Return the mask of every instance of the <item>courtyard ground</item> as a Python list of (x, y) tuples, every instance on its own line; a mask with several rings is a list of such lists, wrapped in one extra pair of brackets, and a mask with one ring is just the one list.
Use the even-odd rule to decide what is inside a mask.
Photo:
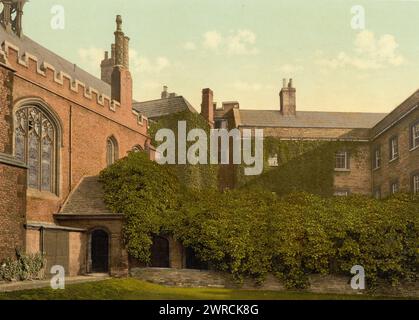
[(112, 279), (96, 282), (91, 282), (67, 285), (64, 290), (38, 289), (0, 293), (0, 300), (328, 300), (393, 299), (390, 297), (381, 297), (369, 295), (347, 295), (317, 294), (302, 292), (293, 292), (289, 291), (285, 292), (246, 290), (239, 290), (207, 288), (181, 288), (167, 287), (131, 278), (125, 279)]

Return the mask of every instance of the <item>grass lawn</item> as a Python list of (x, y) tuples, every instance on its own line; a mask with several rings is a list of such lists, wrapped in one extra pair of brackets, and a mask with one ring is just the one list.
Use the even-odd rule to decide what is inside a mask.
[(16, 292), (4, 293), (0, 293), (0, 300), (5, 299), (19, 300), (23, 299), (36, 300), (248, 300), (252, 299), (259, 300), (328, 300), (365, 299), (384, 299), (381, 297), (366, 295), (345, 295), (317, 294), (302, 292), (285, 292), (240, 290), (202, 288), (179, 288), (167, 287), (138, 280), (129, 278), (127, 279), (113, 279), (96, 282), (68, 285), (65, 290), (38, 289)]

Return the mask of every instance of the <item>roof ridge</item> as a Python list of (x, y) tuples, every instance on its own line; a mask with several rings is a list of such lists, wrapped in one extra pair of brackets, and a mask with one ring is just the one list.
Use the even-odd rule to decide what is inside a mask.
[(138, 104), (145, 103), (154, 102), (162, 100), (166, 100), (175, 99), (181, 98), (185, 100), (185, 98), (181, 95), (178, 96), (165, 98), (161, 98), (152, 100), (140, 101), (138, 101), (132, 104)]
[[(390, 113), (380, 112), (362, 112), (358, 111), (354, 112), (350, 111), (320, 111), (302, 110), (298, 110), (295, 112), (300, 113), (304, 112), (307, 113), (327, 113), (348, 114), (365, 114), (382, 115), (386, 115)], [(264, 112), (276, 112), (280, 113), (280, 110), (270, 109), (239, 109), (240, 113), (241, 111)]]

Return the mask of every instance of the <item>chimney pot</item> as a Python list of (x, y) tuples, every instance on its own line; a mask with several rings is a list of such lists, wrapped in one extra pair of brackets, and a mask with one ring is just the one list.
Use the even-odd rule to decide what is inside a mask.
[[(293, 86), (293, 81), (294, 80), (290, 79), (289, 80), (288, 86), (285, 86), (281, 89), (280, 94), (280, 110), (282, 115), (291, 116), (295, 116), (296, 114), (296, 90)], [(286, 84), (286, 80), (284, 80), (284, 84)]]
[(168, 90), (168, 86), (164, 85), (166, 86), (163, 86), (163, 90), (161, 94), (161, 98), (163, 99), (167, 99), (169, 97)]

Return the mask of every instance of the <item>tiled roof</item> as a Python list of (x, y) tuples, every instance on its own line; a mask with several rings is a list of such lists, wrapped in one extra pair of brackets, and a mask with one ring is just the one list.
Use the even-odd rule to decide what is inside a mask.
[(183, 97), (179, 96), (162, 99), (142, 102), (135, 102), (133, 105), (133, 109), (139, 112), (145, 116), (150, 119), (155, 119), (172, 114), (188, 110), (194, 113), (198, 113), (188, 101)]
[(396, 108), (392, 111), (375, 126), (373, 130), (373, 138), (389, 128), (391, 126), (405, 116), (419, 107), (419, 90), (418, 90), (409, 97)]
[(240, 121), (239, 126), (260, 127), (284, 127), (307, 128), (363, 128), (371, 128), (386, 116), (386, 114), (376, 113), (327, 112), (296, 111), (298, 112), (295, 116), (283, 116), (280, 111), (272, 110), (240, 110)]
[(91, 87), (106, 95), (111, 96), (111, 88), (109, 84), (94, 76), (65, 59), (42, 46), (28, 37), (23, 35), (21, 38), (12, 33), (8, 33), (4, 28), (0, 26), (0, 44), (7, 41), (19, 48), (21, 54), (26, 52), (38, 58), (39, 62), (46, 62), (53, 66), (59, 72), (61, 71), (70, 75), (74, 79), (76, 79), (86, 84), (86, 86)]
[(99, 181), (97, 175), (92, 177), (84, 177), (77, 187), (73, 191), (64, 205), (60, 213), (61, 214), (77, 214), (81, 215), (100, 214), (110, 214), (112, 213), (107, 207), (104, 202), (104, 193), (102, 185)]

